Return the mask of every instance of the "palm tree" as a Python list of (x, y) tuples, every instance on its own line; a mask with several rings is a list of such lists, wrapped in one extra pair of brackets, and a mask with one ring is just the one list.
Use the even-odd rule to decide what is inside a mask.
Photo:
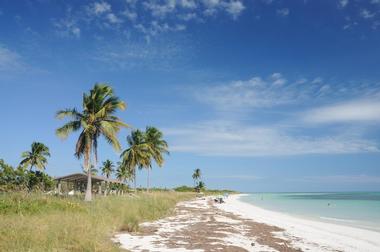
[(120, 164), (116, 170), (116, 177), (119, 181), (123, 182), (122, 188), (124, 188), (124, 184), (126, 180), (130, 180), (131, 179), (133, 174), (132, 175), (131, 170), (126, 167), (121, 165), (121, 162)]
[(205, 183), (201, 181), (199, 181), (196, 187), (196, 189), (198, 193), (205, 188)]
[(101, 168), (102, 174), (106, 176), (106, 178), (109, 178), (114, 170), (114, 165), (112, 161), (107, 159), (107, 160), (103, 162), (103, 167)]
[[(145, 137), (145, 142), (147, 143), (149, 147), (150, 157), (154, 160), (156, 164), (161, 168), (164, 163), (163, 153), (164, 154), (169, 154), (167, 141), (163, 140), (163, 134), (161, 131), (154, 127), (148, 126), (147, 128), (146, 126)], [(147, 171), (147, 193), (149, 190), (149, 184), (150, 180), (149, 175), (149, 170), (152, 168), (151, 165), (147, 166), (146, 165)]]
[(118, 109), (124, 110), (126, 106), (125, 103), (115, 96), (113, 90), (110, 86), (102, 84), (95, 84), (88, 94), (83, 93), (82, 112), (80, 112), (75, 108), (58, 111), (56, 116), (58, 119), (69, 118), (71, 120), (56, 130), (56, 134), (62, 138), (66, 138), (73, 132), (80, 131), (75, 150), (75, 156), (79, 159), (83, 157), (84, 161), (84, 166), (87, 172), (87, 186), (85, 198), (85, 201), (91, 201), (92, 197), (91, 192), (91, 173), (92, 155), (95, 160), (94, 166), (97, 162), (98, 139), (101, 135), (106, 139), (108, 143), (112, 145), (115, 150), (120, 150), (120, 144), (117, 138), (117, 134), (122, 127), (128, 127), (128, 125), (122, 122), (121, 119), (114, 115)]
[(194, 181), (194, 185), (195, 187), (197, 182), (201, 177), (201, 171), (198, 167), (197, 169), (195, 169), (193, 174), (192, 177)]
[(122, 152), (120, 156), (122, 160), (121, 166), (124, 169), (129, 170), (133, 177), (134, 185), (134, 189), (136, 192), (136, 168), (140, 168), (147, 167), (151, 165), (150, 160), (150, 155), (149, 146), (145, 142), (145, 136), (143, 131), (137, 130), (133, 130), (129, 136), (127, 136), (127, 140), (129, 147)]
[(22, 156), (23, 160), (19, 164), (24, 167), (30, 166), (29, 167), (31, 171), (33, 167), (35, 167), (40, 170), (44, 170), (48, 162), (47, 159), (50, 155), (49, 148), (42, 143), (38, 142), (33, 142), (31, 146), (31, 150), (23, 152), (21, 156)]
[[(107, 159), (107, 160), (103, 162), (102, 173), (102, 174), (106, 176), (107, 180), (111, 175), (113, 171), (114, 173), (114, 166), (113, 162)], [(106, 195), (108, 190), (109, 190), (109, 184), (107, 181), (106, 186), (106, 190), (104, 191), (104, 195)]]

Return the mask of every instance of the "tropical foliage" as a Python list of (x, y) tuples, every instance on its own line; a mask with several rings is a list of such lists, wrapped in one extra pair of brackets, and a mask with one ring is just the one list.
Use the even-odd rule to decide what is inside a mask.
[(5, 163), (4, 160), (0, 159), (0, 192), (21, 191), (48, 191), (53, 189), (55, 184), (53, 178), (42, 172), (38, 171), (31, 171), (19, 166), (15, 168)]
[(82, 107), (82, 111), (80, 112), (75, 108), (58, 111), (56, 117), (59, 119), (69, 118), (69, 121), (55, 131), (60, 138), (66, 138), (73, 132), (80, 131), (75, 148), (75, 155), (78, 159), (83, 158), (84, 162), (84, 166), (87, 172), (88, 177), (87, 182), (87, 188), (85, 198), (86, 201), (90, 201), (92, 197), (91, 192), (91, 162), (93, 157), (95, 162), (93, 165), (97, 164), (98, 140), (102, 135), (110, 145), (111, 144), (116, 151), (120, 150), (120, 144), (117, 137), (117, 134), (122, 127), (128, 127), (128, 125), (122, 122), (123, 121), (114, 114), (119, 110), (124, 110), (126, 107), (125, 103), (116, 96), (115, 97), (113, 89), (109, 86), (104, 84), (96, 84), (90, 91), (88, 94), (83, 94)]
[[(157, 129), (158, 128), (148, 126), (147, 128), (146, 126), (145, 136), (145, 140), (149, 147), (149, 153), (150, 159), (153, 159), (158, 166), (162, 167), (164, 163), (164, 160), (163, 155), (165, 154), (169, 154), (167, 142), (163, 139), (163, 133)], [(151, 165), (146, 167), (147, 169), (147, 191), (149, 191), (150, 178), (149, 177), (149, 170), (151, 169)]]
[(197, 182), (200, 180), (201, 176), (201, 171), (198, 167), (197, 169), (195, 169), (193, 174), (192, 177), (194, 181), (194, 185), (196, 186)]
[(129, 146), (127, 149), (122, 152), (120, 156), (122, 160), (120, 167), (120, 169), (129, 170), (133, 177), (134, 184), (134, 188), (136, 191), (136, 168), (140, 169), (144, 167), (150, 166), (149, 147), (145, 142), (144, 135), (143, 131), (137, 130), (133, 130), (129, 136), (127, 136), (127, 142)]
[(114, 171), (114, 167), (115, 167), (112, 161), (108, 159), (107, 160), (103, 162), (103, 165), (101, 169), (103, 175), (107, 177), (108, 179)]
[(38, 142), (33, 142), (31, 146), (31, 150), (23, 152), (21, 156), (23, 157), (22, 162), (21, 160), (20, 165), (24, 167), (29, 167), (31, 171), (34, 167), (40, 170), (45, 170), (45, 168), (48, 162), (47, 159), (50, 155), (49, 148), (42, 143)]
[(196, 188), (195, 188), (197, 192), (201, 192), (201, 191), (205, 190), (205, 183), (203, 181), (199, 181), (196, 186)]
[(136, 189), (136, 170), (137, 168), (141, 169), (146, 168), (148, 176), (147, 179), (147, 191), (149, 191), (149, 171), (152, 167), (152, 160), (160, 167), (164, 164), (164, 159), (163, 154), (169, 154), (168, 150), (168, 146), (167, 142), (163, 139), (163, 135), (161, 131), (154, 127), (147, 127), (145, 132), (140, 130), (133, 130), (127, 138), (128, 148), (122, 152), (121, 156), (122, 160), (121, 169), (124, 169), (130, 171), (134, 178), (133, 178), (135, 185), (135, 191)]

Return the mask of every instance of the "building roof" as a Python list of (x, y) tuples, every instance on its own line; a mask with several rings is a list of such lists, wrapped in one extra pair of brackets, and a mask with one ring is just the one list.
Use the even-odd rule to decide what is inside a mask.
[[(60, 181), (72, 182), (74, 181), (87, 182), (87, 174), (81, 173), (75, 173), (73, 174), (66, 175), (64, 176), (56, 177), (55, 180)], [(125, 183), (119, 180), (107, 178), (102, 176), (92, 175), (91, 174), (92, 182), (101, 182), (103, 181), (112, 183), (125, 184)]]

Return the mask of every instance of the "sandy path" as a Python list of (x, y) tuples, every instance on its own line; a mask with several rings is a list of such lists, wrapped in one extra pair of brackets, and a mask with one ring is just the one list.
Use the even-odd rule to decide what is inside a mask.
[(114, 240), (120, 243), (122, 248), (132, 251), (198, 251), (229, 251), (233, 252), (248, 251), (287, 251), (291, 252), (300, 250), (292, 247), (291, 242), (284, 238), (280, 238), (284, 230), (277, 227), (256, 222), (227, 212), (216, 207), (211, 198), (206, 198), (181, 203), (177, 205), (174, 215), (154, 222), (141, 224), (139, 233), (127, 233), (116, 235)]

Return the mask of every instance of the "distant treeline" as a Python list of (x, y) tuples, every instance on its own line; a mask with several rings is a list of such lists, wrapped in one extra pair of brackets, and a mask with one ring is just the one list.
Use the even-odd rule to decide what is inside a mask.
[[(193, 187), (191, 187), (185, 185), (181, 186), (174, 188), (175, 191), (180, 192), (194, 192), (196, 189)], [(224, 189), (226, 190), (209, 189), (205, 189), (204, 192), (216, 194), (218, 193), (222, 194), (227, 193), (236, 193), (236, 191), (228, 190)]]

